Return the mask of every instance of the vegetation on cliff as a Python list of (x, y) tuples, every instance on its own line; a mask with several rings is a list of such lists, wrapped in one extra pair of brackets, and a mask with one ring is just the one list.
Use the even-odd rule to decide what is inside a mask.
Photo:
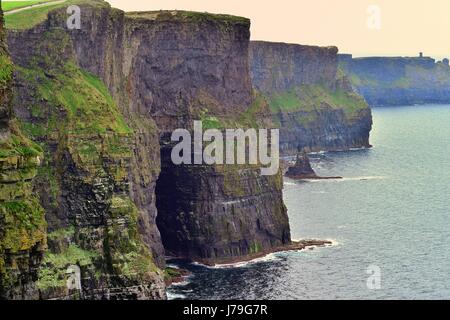
[(5, 2), (3, 1), (2, 7), (4, 12), (10, 11), (14, 9), (17, 9), (42, 3), (50, 1), (51, 0), (30, 0), (26, 1), (21, 1)]
[(50, 4), (43, 6), (38, 6), (29, 8), (29, 9), (12, 13), (5, 16), (5, 24), (7, 29), (11, 29), (20, 30), (30, 29), (39, 24), (46, 21), (49, 12), (53, 10), (61, 8), (65, 8), (71, 5), (87, 5), (99, 7), (109, 7), (109, 5), (106, 1), (98, 0), (66, 0), (63, 2), (59, 2), (54, 4)]
[(72, 265), (80, 266), (82, 278), (90, 284), (82, 290), (95, 286), (99, 291), (89, 292), (91, 299), (100, 298), (108, 293), (111, 288), (122, 286), (137, 289), (124, 289), (124, 295), (135, 297), (157, 294), (151, 291), (150, 286), (163, 278), (162, 273), (155, 265), (152, 255), (138, 231), (139, 211), (131, 199), (129, 175), (134, 147), (134, 130), (130, 128), (104, 83), (97, 77), (79, 67), (74, 56), (72, 40), (64, 30), (56, 29), (42, 33), (31, 54), (17, 68), (16, 77), (19, 84), (15, 105), (22, 115), (20, 122), (23, 131), (40, 145), (39, 150), (45, 152), (45, 160), (42, 164), (33, 183), (37, 202), (42, 202), (51, 233), (48, 238), (49, 250), (45, 252), (38, 275), (37, 287), (41, 298), (76, 297), (66, 288), (67, 268)]
[(341, 150), (350, 148), (369, 147), (369, 134), (372, 122), (370, 109), (363, 97), (353, 90), (350, 81), (338, 63), (338, 49), (334, 47), (317, 47), (291, 44), (256, 41), (251, 43), (250, 61), (252, 78), (255, 89), (262, 93), (269, 102), (274, 122), (280, 129), (280, 136), (281, 152), (287, 154), (295, 154), (300, 150), (312, 151), (327, 150)]
[(367, 108), (367, 104), (361, 96), (353, 92), (341, 89), (332, 90), (321, 84), (312, 84), (310, 85), (304, 85), (281, 93), (277, 93), (270, 97), (270, 105), (272, 112), (276, 115), (280, 112), (304, 112), (310, 114), (299, 118), (299, 122), (304, 126), (312, 125), (321, 112), (325, 112), (330, 110), (342, 110), (349, 121), (357, 119), (358, 112)]
[(177, 10), (170, 11), (166, 10), (162, 10), (160, 11), (134, 12), (127, 12), (127, 17), (136, 19), (140, 19), (153, 20), (162, 22), (163, 21), (183, 22), (202, 23), (207, 22), (216, 23), (224, 25), (240, 24), (249, 26), (251, 21), (247, 18), (237, 16), (222, 14), (216, 14)]
[(0, 298), (9, 296), (9, 292), (17, 286), (28, 282), (32, 283), (33, 274), (20, 274), (25, 270), (33, 269), (33, 261), (40, 261), (40, 255), (46, 244), (46, 222), (44, 216), (44, 211), (40, 204), (38, 199), (32, 192), (31, 181), (35, 176), (42, 157), (42, 149), (23, 135), (13, 117), (11, 103), (12, 95), (13, 65), (8, 53), (3, 30), (3, 15), (0, 8), (0, 142)]
[(352, 85), (360, 94), (364, 96), (369, 104), (374, 106), (383, 105), (387, 106), (394, 105), (422, 104), (427, 103), (448, 103), (450, 100), (450, 68), (447, 60), (437, 62), (433, 59), (428, 57), (378, 57), (358, 58), (352, 59), (351, 55), (342, 55), (340, 58), (340, 65), (349, 76)]
[[(181, 254), (191, 258), (230, 259), (263, 252), (290, 243), (289, 223), (282, 197), (282, 174), (263, 178), (255, 166), (215, 167), (188, 166), (173, 168), (169, 159), (163, 158), (164, 171), (158, 181), (160, 147), (155, 126), (148, 125), (155, 121), (162, 133), (174, 127), (188, 127), (194, 118), (205, 120), (206, 128), (249, 127), (271, 127), (270, 109), (265, 97), (253, 95), (248, 68), (249, 21), (245, 18), (185, 12), (159, 12), (154, 21), (150, 13), (122, 15), (118, 10), (97, 10), (97, 4), (83, 8), (83, 13), (96, 18), (84, 25), (83, 32), (67, 32), (62, 28), (45, 29), (46, 23), (31, 31), (15, 30), (9, 34), (15, 46), (17, 96), (14, 101), (22, 129), (44, 150), (44, 161), (31, 185), (45, 210), (49, 230), (48, 247), (38, 274), (40, 298), (58, 298), (72, 296), (64, 287), (67, 267), (74, 263), (81, 268), (83, 290), (89, 298), (163, 298), (162, 271), (157, 267), (148, 243), (160, 241), (158, 232), (141, 232), (146, 226), (154, 227), (155, 200), (161, 216), (166, 214), (169, 236)], [(45, 14), (50, 13), (48, 26), (63, 26), (66, 11), (36, 8), (9, 15), (10, 29), (26, 29), (45, 21)], [(93, 47), (94, 56), (83, 55)], [(66, 1), (62, 6), (79, 2)], [(173, 65), (173, 61), (180, 61), (179, 67)], [(156, 253), (164, 260), (162, 250)], [(156, 200), (154, 189), (159, 184)], [(172, 34), (183, 35), (179, 40)]]

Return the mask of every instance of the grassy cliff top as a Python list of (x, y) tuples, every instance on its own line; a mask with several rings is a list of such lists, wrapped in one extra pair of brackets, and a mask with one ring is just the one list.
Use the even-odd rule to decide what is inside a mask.
[(25, 1), (21, 0), (23, 1), (9, 1), (7, 2), (3, 1), (2, 4), (2, 8), (4, 12), (6, 12), (17, 9), (30, 6), (47, 2), (51, 1), (53, 0), (33, 0)]
[(125, 13), (127, 17), (137, 19), (141, 19), (157, 21), (169, 21), (192, 22), (207, 22), (224, 23), (239, 24), (250, 25), (250, 19), (242, 17), (230, 15), (222, 14), (215, 14), (204, 12), (205, 13), (188, 11), (170, 10), (162, 10), (160, 11), (130, 12)]
[(48, 13), (54, 10), (62, 8), (66, 8), (71, 5), (88, 5), (98, 7), (109, 7), (109, 3), (105, 1), (101, 0), (66, 0), (62, 2), (53, 0), (51, 1), (46, 1), (49, 5), (41, 6), (37, 6), (31, 7), (25, 10), (8, 14), (7, 12), (5, 15), (5, 24), (7, 29), (22, 30), (29, 29), (43, 22), (47, 19)]
[(400, 62), (398, 61), (411, 62), (424, 61), (431, 62), (429, 61), (435, 62), (435, 59), (426, 56), (422, 57), (399, 56), (391, 56), (393, 57), (387, 56), (386, 57), (380, 56), (373, 56), (369, 57), (357, 57), (353, 58), (353, 60), (358, 61), (375, 61), (384, 62), (389, 61)]
[(367, 109), (368, 106), (364, 99), (364, 98), (353, 92), (349, 92), (341, 89), (331, 90), (325, 86), (320, 84), (315, 84), (313, 85), (303, 85), (294, 89), (276, 94), (269, 98), (269, 102), (272, 113), (276, 114), (280, 112), (318, 112), (325, 111), (329, 109), (338, 110), (342, 110), (349, 120), (358, 116), (360, 110)]
[[(18, 12), (12, 12), (5, 15), (6, 29), (21, 30), (29, 29), (45, 21), (49, 12), (56, 9), (65, 8), (71, 5), (88, 5), (98, 7), (110, 7), (108, 2), (101, 0), (76, 0), (42, 1), (39, 0), (35, 1), (26, 1), (27, 5), (38, 4), (45, 2), (49, 2), (44, 6), (36, 6), (28, 8)], [(227, 24), (237, 24), (249, 26), (251, 21), (247, 18), (223, 14), (217, 14), (172, 10), (162, 10), (157, 11), (129, 12), (125, 15), (129, 18), (139, 20), (166, 21), (193, 22), (209, 22)], [(25, 7), (22, 4), (20, 8)], [(13, 7), (16, 9), (20, 7)]]
[(288, 47), (304, 49), (314, 49), (329, 50), (334, 52), (337, 54), (339, 49), (335, 46), (323, 46), (305, 45), (293, 43), (277, 42), (266, 41), (262, 41), (258, 40), (259, 41), (251, 41), (251, 45), (255, 46), (274, 47), (282, 47), (280, 46)]

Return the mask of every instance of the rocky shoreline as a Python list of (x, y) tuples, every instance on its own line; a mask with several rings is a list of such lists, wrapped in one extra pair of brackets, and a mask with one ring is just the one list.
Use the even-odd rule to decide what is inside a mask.
[(166, 267), (165, 272), (165, 281), (166, 287), (171, 285), (175, 283), (179, 283), (183, 282), (186, 278), (190, 276), (192, 274), (188, 270), (176, 267)]
[(215, 267), (223, 265), (231, 265), (239, 263), (249, 262), (256, 259), (262, 258), (270, 254), (282, 252), (299, 251), (307, 249), (312, 250), (316, 247), (322, 247), (329, 246), (333, 245), (333, 242), (329, 240), (309, 239), (303, 239), (305, 240), (293, 241), (290, 244), (273, 248), (270, 250), (263, 251), (245, 256), (216, 259), (201, 259), (194, 261), (200, 264), (211, 267)]
[(291, 166), (287, 165), (287, 170), (285, 176), (291, 179), (298, 180), (319, 180), (340, 179), (344, 179), (338, 176), (334, 177), (322, 177), (317, 175), (311, 166), (309, 158), (306, 152), (298, 153), (295, 165)]

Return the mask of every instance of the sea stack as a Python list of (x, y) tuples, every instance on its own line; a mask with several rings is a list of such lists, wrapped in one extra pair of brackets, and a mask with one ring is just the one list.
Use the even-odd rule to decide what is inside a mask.
[(303, 151), (302, 153), (298, 153), (295, 165), (289, 168), (286, 174), (287, 177), (294, 179), (313, 179), (318, 178), (316, 174), (312, 168), (310, 162), (308, 155)]
[(342, 177), (322, 177), (318, 176), (312, 168), (310, 162), (309, 158), (306, 152), (304, 151), (297, 154), (297, 157), (295, 165), (290, 167), (289, 168), (285, 175), (286, 177), (297, 180), (308, 179), (324, 180), (329, 179), (342, 179)]

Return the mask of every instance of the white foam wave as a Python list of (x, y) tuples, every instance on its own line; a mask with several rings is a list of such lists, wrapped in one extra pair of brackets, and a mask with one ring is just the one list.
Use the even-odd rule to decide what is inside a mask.
[[(281, 260), (281, 255), (286, 253), (293, 252), (292, 250), (285, 250), (287, 251), (282, 251), (268, 254), (262, 257), (247, 261), (227, 264), (217, 264), (213, 266), (205, 265), (198, 262), (192, 262), (193, 265), (201, 266), (206, 268), (213, 269), (235, 268), (239, 268), (248, 266), (254, 264), (263, 262), (267, 262)], [(334, 247), (340, 244), (337, 240), (333, 239), (324, 239), (332, 243), (323, 245), (308, 246), (307, 248), (315, 248)], [(298, 242), (302, 240), (298, 240), (292, 239), (293, 242)]]
[(328, 152), (326, 151), (320, 151), (316, 152), (312, 152), (308, 153), (310, 155), (322, 155)]
[(182, 299), (186, 299), (186, 296), (182, 294), (175, 293), (171, 293), (169, 290), (167, 293), (167, 299), (169, 300)]
[(190, 277), (192, 276), (188, 275), (190, 276), (185, 276), (183, 277), (183, 281), (178, 282), (174, 282), (170, 284), (170, 287), (183, 286), (185, 286), (189, 284), (190, 282)]
[(306, 179), (303, 181), (312, 182), (316, 182), (314, 183), (321, 182), (337, 182), (356, 181), (361, 181), (376, 180), (380, 180), (385, 179), (384, 177), (380, 176), (361, 176), (359, 177), (346, 177), (338, 179), (339, 178), (333, 179)]
[(240, 268), (248, 266), (252, 264), (271, 261), (275, 261), (281, 259), (275, 255), (277, 254), (275, 253), (271, 253), (262, 257), (256, 258), (252, 260), (246, 261), (227, 264), (217, 264), (213, 266), (205, 265), (198, 262), (193, 262), (192, 264), (200, 266), (211, 269), (215, 269), (234, 268)]
[[(313, 246), (309, 246), (305, 249), (310, 248), (318, 248), (331, 247), (335, 247), (340, 245), (340, 244), (337, 240), (333, 239), (325, 239), (325, 241), (327, 241), (331, 242), (330, 244), (320, 245), (322, 246), (316, 245)], [(293, 242), (299, 242), (306, 239), (292, 239)], [(288, 252), (290, 251), (285, 251)]]

